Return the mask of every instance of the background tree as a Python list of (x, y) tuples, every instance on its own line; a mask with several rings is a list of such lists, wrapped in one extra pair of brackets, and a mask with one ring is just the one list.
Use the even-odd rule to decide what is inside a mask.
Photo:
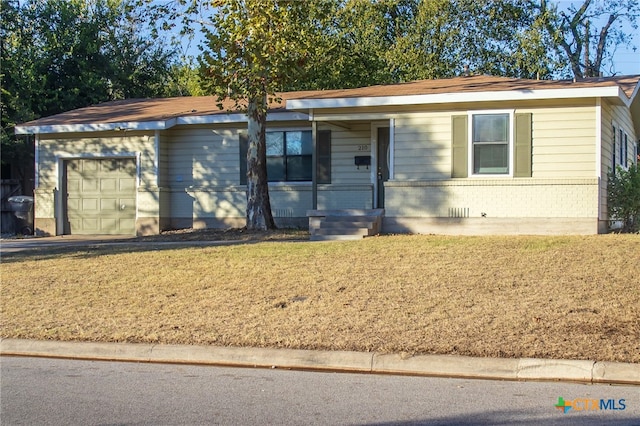
[[(537, 18), (552, 39), (554, 48), (557, 54), (566, 65), (564, 74), (569, 74), (576, 78), (600, 76), (604, 71), (605, 62), (610, 62), (613, 54), (618, 46), (630, 43), (632, 35), (624, 31), (625, 22), (637, 31), (640, 12), (640, 3), (636, 0), (614, 0), (600, 1), (584, 0), (577, 8), (572, 2), (566, 10), (560, 10), (557, 3), (546, 0), (531, 1), (531, 8), (537, 11)], [(614, 70), (610, 69), (608, 73), (612, 74)]]
[(445, 78), (471, 73), (486, 74), (527, 78), (548, 78), (561, 69), (553, 49), (549, 50), (552, 40), (540, 22), (527, 0), (495, 0), (491, 2), (467, 0), (378, 0), (347, 0), (334, 2), (334, 15), (328, 23), (333, 28), (325, 30), (324, 35), (327, 39), (323, 46), (326, 50), (314, 53), (314, 60), (304, 65), (309, 68), (305, 74), (309, 78), (296, 81), (296, 86), (288, 86), (287, 90), (344, 88), (393, 83), (422, 79)]
[(37, 0), (1, 0), (0, 38), (2, 67), (1, 79), (2, 95), (0, 102), (2, 113), (2, 165), (10, 165), (19, 173), (26, 164), (33, 161), (31, 147), (24, 137), (17, 138), (14, 134), (14, 125), (30, 120), (110, 100), (135, 97), (167, 96), (180, 93), (172, 73), (176, 62), (175, 49), (148, 29), (144, 8), (128, 0), (77, 0), (59, 1)]
[(398, 79), (402, 81), (430, 78), (444, 78), (465, 74), (466, 72), (524, 78), (548, 77), (555, 67), (545, 48), (546, 39), (533, 24), (535, 20), (524, 1), (516, 0), (475, 1), (471, 0), (435, 0), (429, 2), (417, 0), (410, 24), (404, 25), (405, 31), (397, 36), (394, 47), (387, 53), (387, 64), (394, 69)]

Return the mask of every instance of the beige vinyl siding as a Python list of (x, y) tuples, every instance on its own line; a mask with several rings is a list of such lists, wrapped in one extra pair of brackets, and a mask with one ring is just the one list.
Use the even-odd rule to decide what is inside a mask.
[(233, 218), (240, 218), (244, 216), (245, 191), (239, 184), (239, 155), (238, 128), (223, 126), (219, 127), (205, 126), (176, 127), (168, 131), (166, 140), (169, 165), (167, 172), (167, 184), (169, 192), (171, 218), (173, 227), (198, 227), (197, 223), (207, 223), (207, 220)]
[(395, 119), (394, 180), (445, 179), (451, 177), (451, 113), (427, 113)]
[[(632, 148), (636, 148), (634, 143), (639, 138), (635, 133), (632, 118), (629, 109), (621, 105), (614, 105), (604, 100), (602, 107), (602, 141), (603, 145), (602, 149), (603, 169), (603, 174), (612, 166), (612, 136), (611, 132), (613, 124), (617, 131), (621, 129), (628, 135), (629, 148), (627, 151), (627, 162), (634, 162)], [(617, 134), (615, 139), (619, 139), (619, 134)]]
[(533, 155), (532, 176), (538, 178), (569, 178), (594, 177), (596, 173), (595, 155), (596, 151), (596, 125), (595, 120), (596, 114), (595, 107), (591, 106), (584, 107), (552, 108), (542, 108), (519, 112), (533, 112)]
[[(331, 185), (371, 183), (371, 168), (363, 167), (356, 167), (354, 160), (355, 156), (361, 156), (372, 155), (371, 148), (371, 128), (370, 123), (350, 123), (349, 128), (347, 129), (335, 126), (328, 127), (331, 131)], [(358, 150), (364, 146), (368, 147), (368, 150)]]
[(170, 159), (169, 144), (169, 138), (166, 132), (158, 132), (159, 141), (158, 146), (159, 146), (158, 159), (158, 186), (163, 187), (167, 187), (169, 184), (169, 173), (171, 161)]
[(239, 158), (238, 129), (223, 128), (219, 129), (205, 128), (186, 128), (171, 130), (168, 137), (168, 154), (170, 158), (170, 166), (168, 170), (168, 184), (171, 188), (239, 185)]
[(58, 159), (86, 156), (118, 157), (127, 154), (140, 154), (141, 185), (154, 185), (156, 180), (154, 164), (155, 152), (153, 133), (131, 132), (111, 132), (102, 134), (98, 137), (90, 137), (85, 134), (69, 134), (52, 137), (41, 135), (38, 147), (39, 162), (38, 169), (39, 186), (44, 188), (48, 187), (53, 188), (58, 187)]

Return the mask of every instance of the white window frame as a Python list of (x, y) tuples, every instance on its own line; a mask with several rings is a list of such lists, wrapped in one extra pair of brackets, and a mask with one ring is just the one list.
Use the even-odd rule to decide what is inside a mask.
[[(468, 176), (474, 178), (512, 178), (514, 174), (514, 143), (515, 137), (514, 133), (515, 129), (514, 121), (515, 117), (515, 109), (502, 109), (498, 110), (484, 110), (468, 111)], [(508, 173), (500, 174), (474, 174), (474, 167), (473, 122), (473, 117), (477, 115), (487, 115), (489, 114), (508, 114), (509, 119), (508, 142)]]

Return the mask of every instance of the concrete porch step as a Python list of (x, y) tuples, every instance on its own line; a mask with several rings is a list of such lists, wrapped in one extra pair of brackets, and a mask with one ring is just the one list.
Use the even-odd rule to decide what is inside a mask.
[(353, 228), (361, 228), (372, 229), (376, 224), (372, 221), (361, 221), (363, 220), (353, 221), (344, 220), (338, 221), (329, 221), (325, 220), (320, 222), (320, 229), (330, 229)]
[(308, 211), (307, 215), (309, 218), (309, 229), (312, 241), (335, 240), (348, 240), (361, 239), (365, 237), (379, 234), (381, 229), (383, 210), (378, 209), (374, 210), (330, 210), (326, 211), (318, 210)]
[(368, 236), (371, 228), (361, 227), (352, 227), (342, 226), (340, 227), (336, 227), (326, 228), (322, 227), (316, 230), (315, 235), (353, 235)]

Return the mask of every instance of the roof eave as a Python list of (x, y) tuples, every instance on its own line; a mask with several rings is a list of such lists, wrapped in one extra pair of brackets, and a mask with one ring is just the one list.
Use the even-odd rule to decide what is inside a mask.
[[(15, 134), (40, 134), (73, 133), (101, 132), (112, 131), (146, 131), (165, 130), (178, 125), (216, 124), (225, 123), (240, 123), (248, 121), (244, 113), (229, 113), (227, 114), (216, 114), (201, 116), (192, 116), (176, 117), (169, 120), (152, 121), (132, 122), (102, 123), (91, 123), (60, 125), (47, 125), (39, 126), (19, 125), (15, 127)], [(267, 115), (268, 122), (285, 121), (308, 121), (308, 115), (300, 112), (284, 111), (277, 111)]]
[(630, 101), (618, 86), (609, 86), (605, 87), (554, 89), (537, 89), (527, 90), (519, 89), (503, 91), (462, 92), (433, 94), (386, 96), (315, 99), (287, 99), (287, 108), (291, 110), (306, 110), (310, 109), (388, 106), (417, 105), (451, 103), (498, 101), (506, 101), (579, 98), (608, 97), (619, 97), (627, 105)]
[(128, 122), (104, 123), (61, 124), (45, 125), (39, 126), (19, 125), (15, 127), (15, 134), (38, 134), (61, 133), (101, 132), (108, 131), (143, 131), (167, 129), (174, 126), (176, 122), (175, 118), (170, 120), (162, 121)]

